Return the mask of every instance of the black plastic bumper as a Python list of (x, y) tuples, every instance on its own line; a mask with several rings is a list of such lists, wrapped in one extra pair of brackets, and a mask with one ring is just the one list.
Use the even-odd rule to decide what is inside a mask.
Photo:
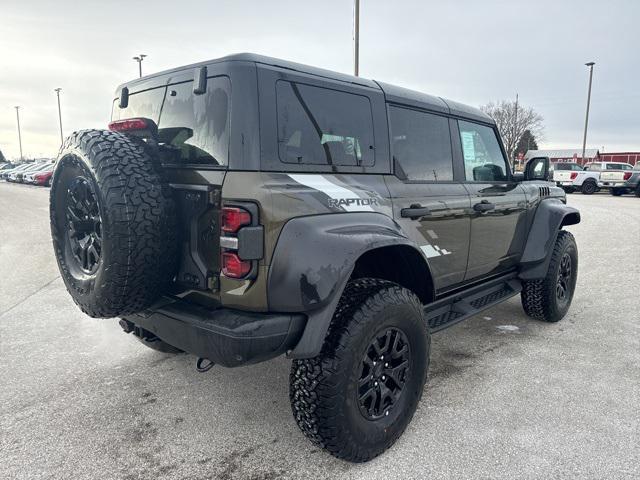
[(227, 367), (233, 367), (268, 360), (284, 353), (295, 346), (302, 334), (307, 320), (304, 314), (280, 314), (247, 312), (222, 308), (210, 310), (179, 299), (145, 312), (123, 318), (152, 333), (165, 342), (185, 351)]

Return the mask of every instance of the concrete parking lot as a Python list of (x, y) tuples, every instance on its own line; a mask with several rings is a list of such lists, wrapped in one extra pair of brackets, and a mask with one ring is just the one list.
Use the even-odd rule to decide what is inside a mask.
[(267, 363), (235, 369), (216, 368), (205, 374), (196, 373), (194, 356), (162, 354), (148, 349), (122, 333), (116, 321), (86, 318), (73, 304), (58, 274), (49, 238), (47, 189), (1, 182), (0, 193), (0, 478), (7, 479), (281, 479), (297, 478), (384, 479), (435, 478), (640, 478), (640, 198), (571, 194), (568, 202), (581, 210), (583, 223), (570, 227), (579, 245), (580, 267), (577, 293), (568, 316), (559, 324), (546, 324), (525, 318), (518, 297), (433, 337), (431, 370), (423, 399), (407, 432), (389, 452), (365, 465), (353, 465), (334, 459), (305, 440), (292, 418), (288, 398), (289, 361), (283, 358)]

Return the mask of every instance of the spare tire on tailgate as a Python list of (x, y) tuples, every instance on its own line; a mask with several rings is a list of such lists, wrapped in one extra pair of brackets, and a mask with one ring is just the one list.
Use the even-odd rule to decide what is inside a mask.
[(155, 162), (143, 141), (114, 132), (99, 130), (84, 130), (73, 134), (67, 138), (61, 149), (53, 176), (50, 197), (51, 230), (55, 254), (61, 274), (67, 289), (82, 311), (93, 317), (108, 318), (135, 313), (149, 307), (162, 293), (174, 276), (176, 243), (175, 209), (168, 185), (164, 184)]

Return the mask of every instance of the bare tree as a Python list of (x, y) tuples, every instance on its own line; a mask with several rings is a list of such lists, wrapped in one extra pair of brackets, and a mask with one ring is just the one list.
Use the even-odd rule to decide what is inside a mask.
[(543, 117), (532, 108), (523, 106), (515, 101), (509, 101), (503, 100), (496, 103), (491, 103), (481, 106), (480, 109), (495, 120), (499, 130), (508, 156), (510, 160), (514, 160), (517, 145), (527, 130), (539, 140), (542, 136), (543, 132)]

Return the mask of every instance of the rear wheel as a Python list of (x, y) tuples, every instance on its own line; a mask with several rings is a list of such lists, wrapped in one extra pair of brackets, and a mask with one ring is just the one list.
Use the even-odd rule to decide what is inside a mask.
[(624, 194), (625, 192), (625, 190), (620, 188), (611, 188), (610, 190), (610, 194), (614, 196), (620, 196)]
[(597, 188), (597, 185), (595, 181), (591, 180), (587, 180), (582, 184), (581, 191), (582, 193), (586, 195), (590, 195), (596, 192)]
[(384, 452), (399, 438), (413, 417), (424, 388), (429, 360), (430, 338), (420, 301), (413, 293), (388, 281), (363, 278), (349, 282), (337, 308), (321, 352), (317, 357), (293, 361), (290, 378), (290, 399), (293, 413), (299, 427), (309, 439), (339, 458), (354, 462), (365, 462)]
[(524, 282), (521, 294), (522, 305), (526, 314), (533, 318), (549, 322), (557, 322), (565, 316), (571, 304), (576, 285), (578, 266), (578, 259), (577, 246), (573, 235), (567, 231), (561, 230), (558, 234), (545, 278), (538, 280)]

